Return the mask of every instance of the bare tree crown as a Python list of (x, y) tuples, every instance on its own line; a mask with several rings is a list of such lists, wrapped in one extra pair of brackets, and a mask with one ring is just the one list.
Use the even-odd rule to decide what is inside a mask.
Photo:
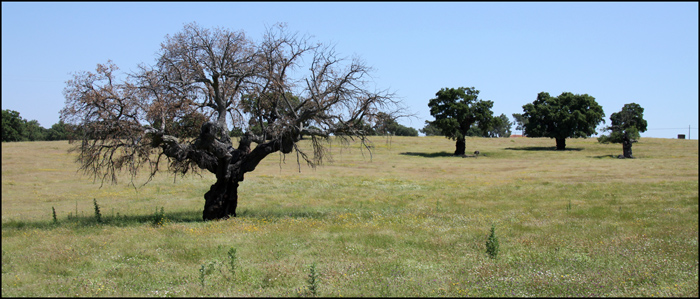
[[(307, 36), (289, 33), (284, 25), (276, 25), (268, 29), (259, 43), (252, 41), (243, 33), (220, 28), (209, 29), (188, 23), (180, 33), (166, 37), (154, 65), (139, 64), (137, 71), (128, 74), (124, 80), (117, 80), (118, 67), (111, 62), (97, 65), (96, 72), (78, 72), (65, 85), (66, 106), (61, 111), (61, 120), (82, 127), (83, 140), (75, 149), (82, 170), (102, 180), (116, 181), (116, 173), (125, 169), (134, 177), (141, 168), (148, 168), (152, 178), (166, 159), (170, 171), (184, 174), (191, 170), (206, 169), (222, 178), (236, 177), (239, 181), (268, 154), (279, 151), (286, 153), (297, 151), (304, 160), (312, 166), (322, 162), (324, 151), (322, 139), (332, 136), (366, 139), (361, 123), (373, 124), (379, 113), (395, 116), (403, 109), (388, 91), (370, 89), (370, 68), (359, 58), (341, 59), (332, 47), (314, 42)], [(295, 144), (305, 135), (312, 139), (314, 153), (310, 157)], [(230, 129), (243, 133), (236, 146), (231, 142)]]

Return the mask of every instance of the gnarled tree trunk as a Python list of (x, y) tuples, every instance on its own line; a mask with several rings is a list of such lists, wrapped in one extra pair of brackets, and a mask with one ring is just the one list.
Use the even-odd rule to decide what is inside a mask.
[[(179, 143), (177, 138), (171, 136), (163, 135), (159, 130), (151, 129), (155, 134), (154, 143), (162, 147), (166, 155), (178, 161), (190, 160), (196, 162), (199, 167), (207, 170), (216, 175), (216, 181), (204, 195), (205, 201), (203, 215), (203, 220), (224, 219), (236, 215), (236, 210), (238, 197), (237, 192), (239, 182), (243, 181), (245, 173), (253, 171), (264, 158), (271, 153), (280, 151), (286, 154), (292, 152), (294, 144), (301, 138), (299, 134), (290, 133), (284, 134), (279, 138), (272, 140), (261, 140), (249, 135), (241, 137), (238, 148), (233, 148), (225, 130), (219, 123), (207, 122), (202, 125), (201, 133), (195, 142), (191, 145)], [(259, 144), (251, 151), (250, 144), (254, 141)]]
[(259, 143), (251, 152), (250, 147), (251, 141), (250, 137), (243, 136), (237, 149), (229, 148), (231, 154), (231, 158), (220, 159), (216, 172), (217, 176), (217, 181), (204, 196), (205, 200), (203, 215), (204, 220), (222, 219), (236, 216), (236, 210), (238, 197), (237, 190), (240, 182), (244, 180), (244, 174), (253, 171), (264, 158), (271, 153), (279, 151), (285, 154), (292, 152), (294, 144), (300, 139), (300, 135), (293, 133), (286, 133), (281, 138), (264, 142), (259, 139)]
[(205, 200), (203, 215), (204, 220), (224, 219), (232, 216), (235, 217), (236, 215), (237, 200), (238, 198), (237, 194), (238, 182), (231, 180), (217, 180), (217, 181), (204, 196)]
[(626, 158), (634, 158), (632, 154), (632, 141), (625, 133), (625, 136), (623, 138), (623, 143), (622, 141), (623, 149), (623, 157)]
[(463, 137), (461, 137), (457, 139), (456, 144), (456, 149), (453, 155), (456, 156), (463, 156), (465, 155), (466, 145), (465, 138)]

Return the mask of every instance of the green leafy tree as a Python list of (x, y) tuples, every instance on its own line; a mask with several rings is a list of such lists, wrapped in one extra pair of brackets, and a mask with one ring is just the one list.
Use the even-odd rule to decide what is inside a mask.
[(428, 104), (431, 115), (435, 117), (435, 121), (429, 122), (441, 131), (444, 136), (456, 141), (456, 149), (453, 155), (460, 156), (465, 154), (466, 146), (465, 137), (472, 126), (476, 123), (478, 128), (484, 131), (488, 130), (493, 117), (491, 109), (493, 105), (493, 101), (482, 100), (478, 99), (479, 90), (477, 90), (473, 87), (470, 88), (461, 87), (457, 88), (443, 88), (436, 93), (436, 98), (431, 99)]
[(478, 122), (472, 125), (467, 132), (466, 136), (495, 138), (493, 137), (510, 137), (511, 132), (510, 128), (512, 124), (508, 118), (503, 113), (500, 116), (492, 118), (488, 127), (485, 131)]
[(525, 124), (527, 123), (527, 119), (524, 118), (522, 114), (518, 113), (513, 113), (512, 115), (515, 120), (515, 126), (516, 124), (515, 130), (519, 130), (521, 131), (521, 135), (526, 136), (526, 134), (524, 130)]
[(597, 125), (604, 120), (605, 115), (602, 108), (595, 100), (595, 98), (587, 94), (574, 94), (566, 91), (557, 97), (552, 97), (546, 92), (540, 92), (536, 100), (523, 106), (524, 111), (523, 116), (528, 122), (523, 126), (529, 137), (547, 137), (556, 139), (556, 150), (565, 150), (565, 138), (571, 138), (588, 137), (594, 134)]
[(12, 110), (6, 109), (2, 111), (2, 142), (21, 141), (26, 140), (24, 134), (24, 130), (26, 121), (21, 117), (19, 112)]
[(41, 141), (46, 140), (50, 141), (59, 140), (65, 140), (72, 137), (77, 128), (65, 123), (61, 120), (48, 129), (45, 128), (40, 125), (37, 120), (33, 120), (29, 121), (21, 117), (19, 112), (11, 110), (2, 110), (2, 141)]
[(634, 158), (632, 154), (632, 144), (638, 141), (641, 132), (645, 132), (647, 128), (647, 122), (643, 117), (644, 108), (635, 103), (624, 104), (622, 111), (614, 113), (610, 116), (611, 126), (605, 128), (611, 131), (610, 135), (603, 135), (598, 138), (598, 141), (602, 143), (621, 143), (623, 146), (623, 153), (622, 157), (627, 158)]
[(59, 140), (66, 140), (67, 138), (66, 126), (64, 122), (59, 120), (59, 122), (53, 125), (52, 126), (52, 127), (47, 130), (45, 136), (46, 140), (52, 141)]
[(404, 126), (398, 123), (395, 118), (385, 113), (381, 112), (377, 114), (377, 119), (376, 124), (374, 128), (375, 133), (379, 135), (407, 136), (418, 136), (418, 132), (416, 129)]
[(394, 135), (397, 136), (418, 136), (418, 131), (414, 128), (405, 126), (398, 124), (394, 131)]
[(491, 138), (496, 137), (510, 137), (512, 124), (505, 114), (501, 114), (500, 116), (492, 118), (487, 130), (483, 130), (478, 121), (476, 124), (475, 122), (467, 132), (466, 136), (483, 137), (487, 137)]
[(45, 140), (46, 130), (46, 129), (41, 126), (38, 122), (37, 120), (26, 121), (24, 128), (24, 135), (26, 138), (26, 140), (33, 141), (40, 141)]
[(440, 136), (443, 134), (442, 133), (439, 128), (438, 128), (429, 121), (425, 121), (426, 125), (425, 124), (424, 128), (420, 129), (420, 132), (426, 135), (427, 136)]
[(12, 110), (2, 110), (2, 141), (40, 141), (46, 139), (47, 129), (41, 127), (37, 120), (28, 121), (20, 116), (19, 112)]
[(488, 137), (510, 137), (511, 133), (511, 128), (513, 124), (505, 114), (501, 114), (500, 116), (493, 118), (491, 125), (487, 133)]

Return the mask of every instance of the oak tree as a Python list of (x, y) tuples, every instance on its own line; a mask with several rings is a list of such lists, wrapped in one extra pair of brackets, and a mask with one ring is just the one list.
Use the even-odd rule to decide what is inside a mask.
[(479, 90), (477, 90), (473, 87), (461, 87), (457, 88), (442, 88), (436, 94), (436, 98), (431, 99), (428, 104), (431, 115), (436, 119), (428, 123), (441, 131), (444, 136), (456, 141), (456, 149), (454, 153), (455, 156), (461, 156), (465, 155), (466, 145), (465, 137), (474, 124), (483, 132), (487, 132), (493, 119), (491, 108), (494, 106), (492, 101), (478, 99)]
[(638, 141), (641, 132), (645, 132), (647, 128), (647, 122), (643, 117), (644, 108), (635, 103), (630, 103), (624, 105), (621, 111), (611, 114), (610, 118), (611, 122), (611, 125), (605, 129), (611, 131), (610, 135), (603, 135), (598, 138), (598, 141), (602, 143), (621, 143), (623, 147), (623, 154), (620, 158), (634, 158), (632, 154), (632, 144)]
[[(114, 63), (98, 64), (96, 72), (78, 72), (67, 84), (64, 91), (67, 105), (61, 110), (61, 121), (81, 126), (81, 141), (74, 149), (81, 169), (99, 179), (116, 183), (118, 172), (127, 171), (134, 178), (141, 169), (148, 169), (149, 180), (162, 169), (182, 175), (202, 169), (215, 174), (216, 181), (205, 195), (203, 218), (207, 220), (236, 216), (239, 182), (243, 181), (246, 173), (253, 171), (264, 158), (275, 152), (286, 154), (296, 152), (301, 159), (312, 166), (322, 163), (327, 152), (325, 147), (330, 138), (358, 138), (366, 145), (366, 132), (353, 125), (359, 122), (373, 123), (379, 111), (393, 115), (402, 109), (391, 93), (371, 87), (369, 77), (371, 70), (360, 58), (341, 58), (331, 46), (313, 42), (306, 36), (288, 32), (284, 24), (269, 28), (259, 42), (249, 39), (244, 32), (218, 28), (208, 29), (189, 23), (177, 34), (166, 36), (154, 65), (141, 65), (122, 79)], [(307, 153), (296, 144), (303, 137), (310, 139), (314, 153)], [(240, 133), (240, 137), (231, 139), (231, 131)]]
[(595, 130), (598, 124), (604, 121), (604, 113), (602, 108), (595, 100), (595, 98), (587, 94), (574, 94), (566, 91), (557, 97), (552, 97), (546, 92), (540, 92), (536, 100), (523, 106), (524, 113), (523, 114), (524, 128), (527, 133), (528, 137), (547, 137), (556, 139), (556, 150), (565, 150), (565, 139), (568, 138), (588, 137), (595, 134)]

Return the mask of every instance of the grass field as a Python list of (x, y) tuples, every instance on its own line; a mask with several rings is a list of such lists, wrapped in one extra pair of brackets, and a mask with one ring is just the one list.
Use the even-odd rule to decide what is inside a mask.
[[(203, 195), (214, 181), (213, 175), (177, 177), (163, 173), (140, 189), (134, 189), (125, 175), (118, 185), (104, 185), (78, 173), (67, 142), (2, 143), (2, 296), (567, 296), (698, 296), (698, 141), (644, 138), (632, 148), (637, 159), (615, 159), (622, 151), (621, 144), (598, 144), (596, 139), (567, 139), (567, 151), (555, 151), (552, 138), (467, 138), (467, 151), (481, 151), (479, 158), (450, 157), (455, 143), (443, 137), (376, 137), (371, 155), (357, 144), (331, 146), (333, 161), (315, 169), (297, 165), (296, 155), (271, 155), (240, 184), (238, 218), (202, 222)], [(492, 259), (486, 252), (486, 240), (493, 224), (499, 243), (498, 255)], [(97, 221), (95, 202), (99, 207), (101, 221)], [(146, 177), (136, 177), (136, 185), (142, 184)]]

